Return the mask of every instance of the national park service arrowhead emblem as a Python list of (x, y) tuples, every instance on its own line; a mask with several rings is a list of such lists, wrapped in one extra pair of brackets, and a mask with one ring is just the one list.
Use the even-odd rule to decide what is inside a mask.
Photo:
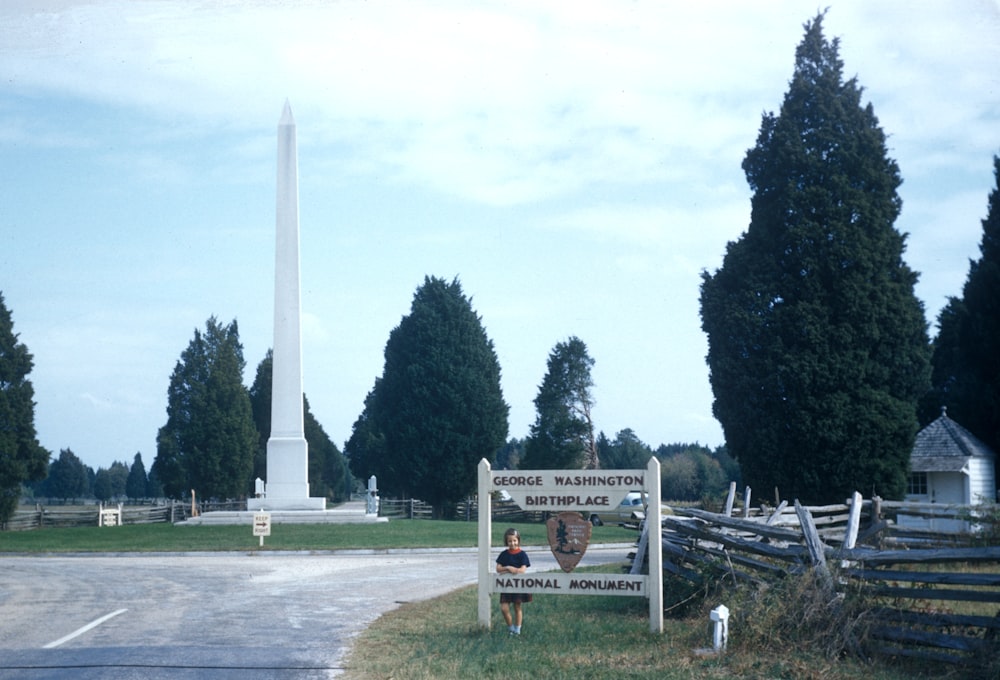
[(549, 518), (546, 522), (549, 545), (554, 556), (564, 572), (572, 572), (585, 553), (590, 541), (593, 526), (577, 512), (564, 512)]

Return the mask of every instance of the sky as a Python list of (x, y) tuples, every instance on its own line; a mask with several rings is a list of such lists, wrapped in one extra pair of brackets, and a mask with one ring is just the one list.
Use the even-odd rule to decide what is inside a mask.
[[(712, 403), (698, 298), (701, 273), (719, 268), (727, 243), (738, 239), (749, 224), (751, 194), (740, 164), (758, 135), (762, 113), (779, 109), (793, 71), (795, 50), (818, 5), (802, 1), (695, 2), (401, 2), (240, 2), (5, 0), (0, 5), (0, 289), (18, 335), (33, 355), (37, 439), (55, 455), (67, 447), (94, 469), (141, 455), (148, 470), (156, 455), (156, 432), (165, 422), (169, 377), (187, 344), (210, 317), (238, 323), (249, 386), (273, 339), (276, 126), (286, 99), (295, 115), (298, 138), (304, 385), (312, 412), (341, 449), (383, 364), (385, 343), (427, 275), (459, 281), (497, 351), (512, 437), (525, 437), (536, 415), (533, 402), (555, 344), (579, 336), (593, 359), (594, 424), (609, 437), (628, 427), (648, 445), (694, 441), (714, 448), (725, 442)], [(948, 296), (958, 296), (979, 245), (1000, 137), (1000, 4), (995, 0), (828, 0), (824, 34), (838, 38), (846, 77), (857, 77), (880, 122), (903, 179), (898, 230), (908, 234), (905, 261), (921, 275), (915, 292), (925, 306), (930, 334)]]

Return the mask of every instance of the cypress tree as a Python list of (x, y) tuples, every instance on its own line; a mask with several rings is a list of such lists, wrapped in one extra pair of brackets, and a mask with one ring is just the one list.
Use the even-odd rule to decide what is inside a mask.
[(534, 402), (536, 407), (536, 420), (532, 425), (525, 446), (525, 457), (521, 467), (525, 469), (595, 469), (600, 466), (591, 413), (593, 405), (591, 369), (594, 364), (583, 341), (574, 336), (565, 342), (557, 343), (547, 360), (547, 371)]
[(126, 480), (125, 495), (131, 499), (138, 499), (147, 497), (148, 478), (146, 473), (145, 466), (142, 460), (141, 453), (137, 452), (135, 455)]
[(238, 498), (246, 495), (249, 489), (257, 435), (253, 422), (248, 392), (241, 382), (245, 364), (236, 321), (224, 327), (213, 317), (208, 320), (204, 335), (196, 329), (194, 337), (174, 368), (168, 392), (167, 421), (157, 435), (158, 452), (152, 467), (169, 497), (180, 498), (193, 488), (202, 498)]
[(69, 448), (60, 451), (58, 458), (51, 463), (49, 467), (48, 479), (46, 481), (46, 495), (64, 500), (82, 498), (90, 494), (90, 482), (85, 465)]
[(926, 421), (936, 418), (942, 405), (947, 406), (949, 416), (959, 422), (995, 451), (1000, 451), (1000, 157), (994, 156), (994, 173), (996, 184), (989, 197), (987, 217), (981, 221), (983, 230), (979, 259), (971, 262), (961, 298), (951, 298), (939, 316), (939, 332), (934, 345), (932, 406), (924, 414)]
[(729, 452), (739, 461), (744, 481), (763, 493), (777, 492), (811, 502), (841, 501), (855, 489), (897, 499), (904, 493), (909, 456), (917, 428), (916, 405), (929, 383), (929, 351), (922, 305), (913, 292), (917, 275), (902, 261), (906, 238), (893, 227), (902, 205), (896, 191), (901, 182), (897, 164), (887, 156), (885, 138), (871, 105), (861, 105), (862, 90), (854, 78), (844, 81), (838, 41), (823, 38), (821, 14), (805, 25), (805, 35), (797, 49), (794, 73), (779, 114), (765, 113), (755, 147), (749, 150), (742, 165), (753, 193), (750, 226), (738, 241), (729, 243), (722, 267), (713, 275), (703, 273), (701, 296), (702, 325), (709, 342), (708, 362), (714, 396), (713, 412), (723, 427)]
[(478, 461), (492, 458), (507, 438), (509, 406), (504, 402), (500, 386), (500, 366), (492, 343), (456, 278), (450, 283), (435, 277), (427, 277), (414, 295), (410, 311), (391, 332), (385, 348), (383, 374), (365, 400), (365, 412), (358, 418), (347, 446), (352, 471), (361, 478), (377, 474), (380, 488), (389, 494), (418, 497), (434, 505), (436, 515), (448, 515), (452, 504), (475, 491)]
[(47, 472), (49, 453), (38, 444), (34, 423), (34, 398), (33, 386), (28, 377), (33, 367), (32, 355), (14, 332), (12, 316), (0, 293), (0, 525), (14, 513), (20, 498), (22, 484), (43, 479)]

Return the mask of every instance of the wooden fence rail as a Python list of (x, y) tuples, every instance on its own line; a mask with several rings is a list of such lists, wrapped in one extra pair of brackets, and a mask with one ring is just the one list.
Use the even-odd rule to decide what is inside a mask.
[(379, 516), (383, 517), (399, 519), (430, 519), (432, 515), (432, 506), (422, 501), (415, 499), (386, 499), (384, 498), (379, 500)]
[[(844, 505), (813, 507), (743, 509), (733, 514), (731, 501), (723, 514), (678, 507), (674, 516), (664, 517), (661, 532), (665, 573), (703, 586), (709, 580), (762, 583), (811, 570), (825, 575), (820, 581), (840, 593), (860, 594), (872, 598), (874, 623), (867, 632), (873, 652), (976, 665), (1000, 655), (1000, 616), (954, 612), (957, 602), (975, 603), (978, 611), (1000, 602), (1000, 546), (989, 544), (989, 537), (999, 534), (991, 523), (996, 512), (983, 513), (981, 508), (962, 506), (912, 507), (875, 498), (864, 502), (857, 493)], [(900, 516), (929, 516), (967, 524), (969, 532), (939, 532), (899, 527)]]
[[(423, 501), (415, 499), (388, 499), (382, 498), (379, 502), (379, 516), (400, 519), (433, 519), (433, 510), (431, 505)], [(524, 522), (541, 522), (548, 518), (548, 513), (523, 510), (512, 501), (492, 499), (492, 516), (495, 521)], [(479, 504), (477, 499), (471, 498), (457, 503), (454, 510), (453, 519), (463, 521), (474, 522), (478, 521)]]
[[(7, 531), (18, 531), (62, 527), (98, 526), (101, 505), (69, 506), (44, 506), (39, 504), (32, 508), (19, 508), (1, 528)], [(174, 523), (182, 521), (190, 517), (193, 511), (199, 514), (214, 510), (245, 509), (245, 502), (206, 503), (197, 504), (193, 510), (189, 502), (170, 501), (154, 505), (122, 505), (121, 512), (122, 524)], [(117, 504), (108, 504), (104, 508), (118, 508)]]

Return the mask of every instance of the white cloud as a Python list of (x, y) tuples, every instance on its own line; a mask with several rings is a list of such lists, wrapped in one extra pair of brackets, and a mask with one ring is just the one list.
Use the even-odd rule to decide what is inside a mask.
[[(527, 3), (471, 5), (449, 2), (196, 4), (164, 1), (147, 3), (67, 4), (49, 15), (9, 11), (5, 18), (15, 38), (5, 50), (7, 79), (22, 88), (40, 87), (151, 109), (166, 118), (199, 116), (257, 129), (269, 129), (285, 95), (318, 140), (344, 140), (373, 173), (489, 204), (512, 205), (562, 195), (598, 182), (646, 182), (712, 176), (717, 167), (737, 165), (755, 137), (760, 111), (778, 109), (804, 21), (813, 17), (796, 3), (667, 5), (659, 3)], [(995, 4), (971, 2), (956, 5), (845, 2), (832, 5), (825, 20), (829, 34), (842, 34), (845, 72), (859, 74), (911, 172), (932, 161), (909, 151), (923, 139), (969, 136), (978, 141), (992, 132), (979, 112), (996, 100), (996, 69), (966, 69), (968, 61), (997, 64)], [(987, 26), (971, 33), (969, 15)]]

